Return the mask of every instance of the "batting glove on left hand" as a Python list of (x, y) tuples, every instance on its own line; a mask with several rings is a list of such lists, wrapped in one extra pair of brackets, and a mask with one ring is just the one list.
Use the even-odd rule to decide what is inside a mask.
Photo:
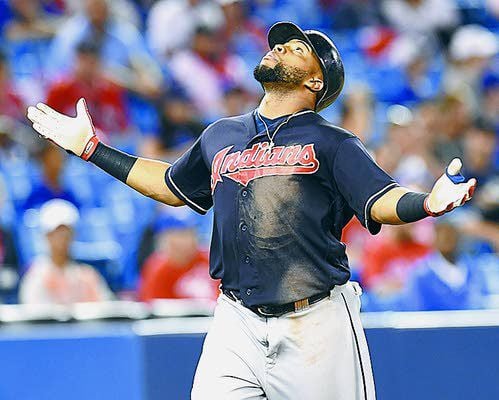
[(454, 158), (447, 168), (445, 173), (438, 179), (429, 195), (425, 200), (424, 206), (428, 214), (432, 216), (440, 216), (463, 204), (472, 198), (477, 182), (475, 178), (472, 178), (466, 182), (464, 177), (460, 172), (463, 164), (459, 158)]
[(44, 103), (38, 103), (36, 107), (30, 106), (27, 111), (27, 117), (32, 121), (34, 129), (43, 137), (50, 140), (64, 149), (87, 160), (93, 152), (97, 144), (98, 140), (95, 134), (95, 130), (84, 99), (81, 97), (76, 106), (76, 117), (67, 116), (56, 111)]

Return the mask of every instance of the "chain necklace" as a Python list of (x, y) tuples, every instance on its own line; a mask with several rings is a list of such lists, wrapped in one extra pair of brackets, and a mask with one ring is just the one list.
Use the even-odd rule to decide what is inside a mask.
[(259, 119), (263, 124), (265, 128), (266, 134), (269, 139), (270, 143), (269, 148), (272, 149), (275, 144), (274, 139), (274, 138), (281, 127), (288, 123), (291, 118), (300, 114), (308, 113), (309, 112), (314, 112), (311, 110), (307, 110), (297, 111), (294, 113), (288, 116), (285, 121), (284, 121), (276, 128), (271, 137), (268, 127), (267, 123), (264, 120), (260, 114), (258, 110), (257, 111), (257, 115)]

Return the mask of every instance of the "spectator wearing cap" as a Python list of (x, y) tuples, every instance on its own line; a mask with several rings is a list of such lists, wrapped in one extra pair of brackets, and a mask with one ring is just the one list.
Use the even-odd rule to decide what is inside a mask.
[(451, 39), (449, 47), (449, 59), (450, 63), (446, 71), (444, 78), (444, 87), (447, 92), (454, 93), (462, 93), (469, 106), (476, 112), (480, 112), (481, 87), (484, 76), (491, 67), (491, 62), (498, 53), (499, 49), (498, 39), (496, 35), (487, 29), (479, 25), (465, 25), (456, 30)]
[(90, 266), (78, 263), (72, 260), (70, 254), (70, 249), (73, 238), (74, 227), (79, 217), (77, 209), (69, 202), (59, 199), (48, 201), (40, 210), (40, 227), (48, 242), (49, 255), (36, 258), (20, 282), (19, 298), (21, 303), (38, 304), (69, 304), (77, 302), (90, 302), (111, 300), (113, 296), (102, 277)]
[(55, 82), (49, 87), (47, 96), (46, 103), (58, 111), (65, 114), (74, 114), (76, 102), (82, 97), (86, 99), (94, 126), (99, 130), (107, 134), (119, 134), (125, 132), (129, 126), (128, 115), (125, 102), (125, 91), (106, 77), (102, 69), (99, 46), (93, 41), (83, 41), (77, 45), (75, 62), (72, 71), (65, 77)]
[(219, 294), (218, 283), (210, 278), (208, 271), (209, 261), (207, 252), (199, 247), (193, 218), (190, 214), (182, 215), (178, 213), (169, 213), (161, 216), (158, 220), (155, 227), (156, 235), (156, 251), (148, 257), (142, 269), (138, 296), (140, 300), (145, 301), (160, 298), (201, 298), (215, 300)]
[(487, 284), (478, 266), (480, 262), (479, 257), (466, 257), (461, 255), (459, 251), (461, 234), (455, 222), (452, 221), (452, 217), (444, 217), (436, 221), (433, 250), (422, 259), (416, 262), (411, 268), (412, 274), (408, 280), (407, 287), (402, 296), (401, 309), (405, 310), (420, 311), (443, 310), (458, 310), (482, 308), (485, 304), (485, 296), (487, 292)]

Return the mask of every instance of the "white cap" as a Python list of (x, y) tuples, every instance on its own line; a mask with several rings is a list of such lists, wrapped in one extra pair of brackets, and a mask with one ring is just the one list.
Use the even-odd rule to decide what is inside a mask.
[(475, 57), (486, 58), (496, 55), (499, 49), (497, 37), (489, 30), (479, 25), (466, 25), (457, 30), (452, 37), (449, 48), (451, 58), (455, 60), (460, 61)]
[(53, 231), (60, 226), (64, 226), (73, 227), (79, 219), (79, 214), (77, 208), (70, 202), (60, 199), (54, 199), (47, 202), (40, 208), (39, 219), (39, 224), (43, 233), (48, 233)]

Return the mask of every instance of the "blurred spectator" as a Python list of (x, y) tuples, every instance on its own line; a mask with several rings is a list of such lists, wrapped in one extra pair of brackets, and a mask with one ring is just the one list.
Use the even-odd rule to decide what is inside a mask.
[(385, 101), (410, 105), (435, 97), (438, 93), (441, 77), (439, 72), (431, 70), (431, 64), (435, 62), (435, 55), (425, 37), (417, 37), (413, 35), (404, 35), (397, 38), (390, 47), (388, 56), (390, 61), (390, 64), (396, 68), (396, 72), (401, 74), (398, 84), (391, 83), (391, 86), (387, 92), (382, 94)]
[(373, 104), (372, 94), (366, 86), (357, 85), (344, 96), (344, 100), (342, 104), (340, 126), (353, 133), (360, 138), (363, 142), (367, 144), (372, 134)]
[(382, 12), (390, 24), (400, 32), (412, 34), (417, 34), (432, 35), (437, 33), (448, 32), (458, 24), (459, 20), (459, 12), (455, 1), (451, 0), (384, 0), (382, 4)]
[(444, 79), (444, 86), (447, 92), (458, 93), (464, 93), (464, 98), (473, 110), (478, 111), (480, 107), (480, 91), (485, 71), (489, 68), (492, 58), (497, 54), (499, 49), (497, 37), (487, 29), (478, 25), (467, 25), (460, 28), (453, 34), (449, 48), (449, 52), (450, 64), (447, 69)]
[(55, 145), (47, 142), (43, 144), (39, 152), (38, 156), (41, 167), (42, 176), (40, 180), (34, 184), (31, 192), (21, 209), (26, 210), (32, 208), (38, 208), (45, 203), (53, 199), (63, 199), (71, 203), (76, 206), (80, 205), (75, 194), (63, 184), (62, 179), (66, 158), (64, 151)]
[[(158, 58), (163, 59), (169, 59), (175, 51), (182, 50), (189, 46), (195, 33), (196, 28), (201, 25), (216, 29), (220, 28), (224, 22), (224, 17), (219, 5), (214, 0), (159, 0), (152, 6), (148, 16), (147, 25), (147, 39), (150, 47)], [(169, 34), (165, 34), (165, 27), (167, 27)]]
[(167, 96), (161, 104), (160, 114), (161, 118), (160, 130), (157, 136), (150, 136), (145, 140), (143, 145), (142, 154), (155, 158), (162, 158), (173, 162), (197, 139), (205, 127), (200, 121), (199, 117), (193, 108), (192, 103), (183, 95), (174, 93), (170, 96)]
[[(136, 1), (130, 0), (113, 0), (108, 2), (108, 5), (110, 8), (111, 13), (115, 18), (134, 25), (138, 29), (140, 29), (142, 25), (142, 21), (137, 8)], [(85, 6), (85, 1), (77, 0), (64, 0), (64, 4), (67, 10), (67, 13), (71, 15), (84, 12)]]
[(226, 51), (221, 31), (202, 26), (197, 28), (192, 44), (192, 49), (186, 49), (175, 54), (172, 59), (170, 64), (172, 72), (175, 78), (197, 108), (205, 120), (209, 121), (221, 116), (221, 110), (223, 110), (224, 92), (228, 87), (237, 86), (248, 87), (248, 76), (249, 72), (241, 58)]
[(0, 303), (8, 301), (10, 302), (15, 296), (15, 290), (17, 286), (19, 278), (19, 266), (17, 252), (14, 242), (12, 232), (4, 227), (0, 227)]
[(50, 65), (58, 73), (69, 71), (74, 63), (75, 50), (81, 41), (91, 41), (99, 45), (101, 58), (106, 75), (117, 83), (143, 96), (155, 98), (160, 92), (162, 81), (161, 72), (157, 63), (149, 54), (146, 48), (145, 43), (141, 35), (133, 25), (116, 19), (110, 13), (109, 0), (85, 0), (85, 13), (76, 15), (68, 20), (61, 28), (54, 39), (49, 55)]
[(471, 122), (472, 111), (464, 99), (462, 95), (449, 94), (441, 98), (438, 103), (438, 110), (439, 112), (435, 134), (436, 138), (434, 143), (433, 152), (436, 158), (441, 164), (442, 168), (446, 167), (451, 160), (456, 157), (463, 158), (463, 135), (469, 127)]
[(408, 276), (413, 266), (415, 261), (423, 257), (430, 251), (430, 247), (419, 239), (423, 230), (427, 227), (427, 222), (423, 221), (416, 224), (395, 226), (384, 230), (384, 234), (378, 239), (369, 241), (365, 246), (362, 263), (364, 267), (361, 273), (362, 281), (369, 291), (374, 292), (377, 296), (386, 298), (399, 295), (403, 289)]
[[(483, 118), (478, 118), (466, 134), (465, 139), (465, 157), (464, 159), (466, 175), (476, 177), (479, 183), (476, 192), (474, 202), (474, 206), (480, 210), (482, 218), (486, 219), (475, 227), (471, 226), (471, 234), (478, 230), (486, 238), (499, 249), (499, 166), (495, 159), (499, 143), (498, 137), (493, 123)], [(495, 225), (496, 235), (491, 234), (495, 227), (486, 225), (487, 221)], [(469, 226), (465, 222), (464, 226)]]
[(239, 86), (235, 86), (225, 91), (224, 98), (224, 107), (223, 111), (225, 116), (231, 116), (244, 114), (251, 111), (256, 108), (258, 104), (258, 100), (256, 96), (252, 93), (245, 89)]
[(499, 18), (499, 2), (496, 1), (498, 0), (486, 0), (485, 3), (486, 8), (496, 19)]
[(499, 131), (499, 72), (497, 73), (493, 73), (487, 74), (484, 78), (482, 86), (482, 94), (483, 92), (481, 110), (483, 116), (491, 120), (495, 125), (496, 131)]
[(106, 134), (124, 133), (129, 124), (125, 101), (125, 92), (105, 76), (102, 70), (98, 46), (94, 42), (84, 41), (77, 45), (75, 62), (72, 73), (52, 84), (48, 91), (46, 103), (61, 113), (72, 115), (75, 113), (75, 104), (82, 96), (86, 99), (94, 126)]
[(392, 161), (397, 160), (396, 164), (391, 166), (393, 175), (400, 184), (411, 187), (425, 188), (429, 185), (433, 185), (434, 180), (430, 170), (430, 158), (428, 153), (427, 140), (427, 134), (419, 122), (409, 108), (401, 105), (393, 105), (387, 109), (388, 128), (387, 135), (387, 144), (397, 150), (392, 154), (384, 152), (386, 157), (383, 162), (392, 159)]
[(494, 157), (498, 144), (498, 138), (496, 134), (495, 127), (491, 122), (483, 118), (478, 118), (466, 133), (464, 144), (465, 153), (464, 158), (464, 163), (467, 175), (477, 178), (479, 185), (477, 189), (480, 190), (480, 186), (486, 184), (489, 180), (499, 176), (498, 166), (494, 164)]
[[(21, 161), (24, 162), (28, 159), (28, 143), (22, 141), (24, 135), (16, 135), (16, 123), (13, 119), (5, 115), (0, 115), (0, 169), (3, 167), (10, 167), (4, 164), (16, 165), (13, 163)], [(32, 139), (33, 133), (30, 130), (29, 134)], [(20, 128), (17, 132), (20, 133)]]
[(113, 296), (102, 277), (90, 266), (74, 262), (70, 255), (70, 248), (73, 238), (73, 229), (79, 218), (78, 211), (72, 204), (60, 199), (48, 201), (40, 210), (40, 227), (47, 239), (49, 250), (48, 256), (43, 256), (36, 259), (21, 280), (19, 297), (21, 303), (42, 304), (70, 304), (76, 302), (87, 302), (111, 300)]
[(267, 42), (266, 31), (254, 18), (249, 18), (247, 1), (243, 0), (216, 0), (221, 6), (225, 19), (223, 28), (225, 37), (230, 48), (237, 53), (245, 53), (247, 57), (254, 58), (256, 64), (261, 56), (266, 50), (268, 46)]
[(29, 39), (51, 38), (54, 35), (59, 24), (60, 18), (49, 17), (44, 11), (39, 0), (10, 0), (11, 11), (13, 15), (13, 19), (6, 24), (4, 33), (7, 40), (12, 41), (19, 41)]
[(19, 273), (19, 262), (17, 254), (17, 249), (14, 240), (12, 229), (9, 223), (7, 223), (8, 206), (7, 204), (9, 195), (2, 175), (0, 172), (0, 303), (11, 300), (9, 297), (14, 297), (14, 290), (17, 286)]
[(0, 94), (1, 92), (0, 101), (0, 115), (5, 115), (20, 120), (25, 118), (24, 116), (25, 106), (18, 91), (16, 89), (11, 77), (5, 54), (0, 51)]
[(209, 267), (208, 254), (199, 247), (193, 218), (188, 213), (183, 219), (181, 214), (170, 212), (161, 216), (156, 223), (156, 250), (146, 261), (142, 269), (139, 293), (139, 300), (146, 301), (158, 298), (197, 298), (216, 299), (219, 293), (217, 281), (211, 279), (208, 272)]
[(354, 29), (371, 26), (376, 26), (380, 24), (381, 18), (377, 2), (373, 2), (372, 0), (321, 0), (333, 21), (333, 27), (335, 30)]
[(486, 283), (483, 276), (478, 268), (478, 262), (477, 257), (463, 257), (459, 252), (459, 243), (462, 236), (455, 225), (449, 217), (444, 217), (436, 221), (434, 244), (434, 250), (421, 260), (416, 263), (411, 269), (413, 273), (409, 281), (408, 287), (404, 293), (402, 302), (404, 310), (422, 311), (439, 310), (459, 310), (481, 308), (485, 305)]
[[(329, 25), (330, 21), (326, 13), (322, 13), (321, 0), (309, 0), (305, 1), (287, 0), (252, 0), (254, 17), (262, 21), (269, 27), (277, 21), (291, 21), (305, 28), (314, 27), (320, 28)], [(221, 0), (223, 3), (225, 0)]]

